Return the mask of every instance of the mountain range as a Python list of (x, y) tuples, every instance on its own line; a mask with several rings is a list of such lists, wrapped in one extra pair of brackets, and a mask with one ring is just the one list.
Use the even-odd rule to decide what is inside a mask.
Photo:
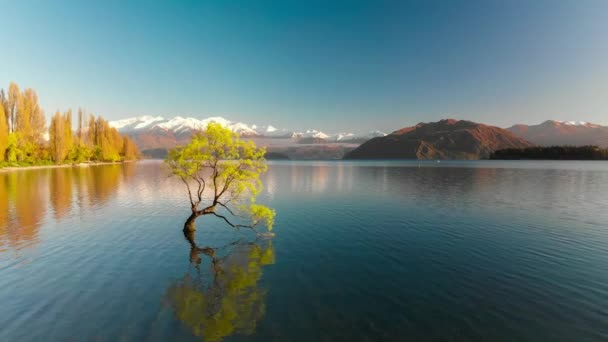
[(505, 129), (464, 120), (447, 119), (430, 123), (423, 123), (398, 129), (389, 134), (373, 131), (365, 134), (343, 133), (327, 133), (317, 129), (297, 130), (279, 129), (272, 125), (259, 126), (236, 122), (220, 117), (212, 117), (200, 119), (177, 116), (169, 119), (158, 116), (141, 116), (109, 122), (122, 133), (129, 135), (146, 155), (162, 157), (168, 149), (188, 142), (193, 132), (204, 130), (209, 123), (214, 122), (228, 128), (246, 138), (255, 140), (258, 145), (265, 146), (272, 156), (279, 156), (294, 159), (386, 158), (449, 159), (475, 159), (487, 157), (493, 150), (514, 147), (560, 145), (595, 145), (608, 147), (608, 127), (586, 122), (561, 121), (549, 120), (537, 125), (525, 125), (519, 124)]
[(608, 147), (608, 127), (581, 121), (564, 121), (549, 120), (537, 125), (515, 125), (506, 129), (512, 133), (538, 146), (570, 145), (574, 146), (593, 145), (604, 147)]
[(312, 129), (297, 131), (278, 129), (271, 125), (260, 126), (231, 121), (221, 117), (211, 117), (203, 119), (189, 118), (178, 116), (168, 119), (158, 116), (141, 116), (109, 122), (111, 126), (115, 128), (121, 133), (130, 135), (142, 150), (157, 148), (171, 148), (188, 140), (193, 132), (204, 130), (209, 123), (217, 123), (244, 137), (252, 138), (291, 139), (293, 143), (307, 144), (324, 143), (360, 143), (374, 137), (387, 135), (383, 132), (374, 131), (361, 135), (357, 135), (353, 133), (326, 133), (319, 130)]

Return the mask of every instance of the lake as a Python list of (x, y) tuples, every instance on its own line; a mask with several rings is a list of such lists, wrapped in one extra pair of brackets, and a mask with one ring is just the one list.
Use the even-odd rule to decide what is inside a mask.
[(216, 248), (214, 253), (191, 253), (181, 230), (190, 210), (184, 185), (166, 175), (158, 161), (145, 161), (121, 165), (0, 172), (0, 341), (63, 340), (304, 341), (499, 340), (540, 341), (598, 341), (608, 339), (608, 162), (477, 161), (473, 162), (272, 162), (263, 178), (265, 189), (257, 200), (276, 209), (275, 238), (258, 238), (249, 230), (236, 231), (214, 217), (200, 217), (197, 222), (196, 243)]

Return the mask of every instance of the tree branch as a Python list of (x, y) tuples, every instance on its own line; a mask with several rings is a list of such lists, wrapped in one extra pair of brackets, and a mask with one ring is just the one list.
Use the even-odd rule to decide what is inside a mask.
[(230, 208), (223, 203), (218, 201), (217, 203), (227, 210), (231, 215), (238, 217), (240, 217), (240, 216), (235, 214)]
[(257, 232), (255, 229), (253, 225), (248, 225), (234, 224), (228, 220), (225, 216), (212, 212), (212, 214), (219, 218), (223, 219), (226, 223), (233, 227), (238, 229), (241, 228), (247, 228), (252, 229), (252, 230)]
[(196, 207), (195, 206), (194, 202), (192, 198), (192, 195), (189, 184), (186, 180), (185, 178), (181, 177), (180, 178), (185, 185), (186, 185), (189, 196), (189, 198), (192, 208)]

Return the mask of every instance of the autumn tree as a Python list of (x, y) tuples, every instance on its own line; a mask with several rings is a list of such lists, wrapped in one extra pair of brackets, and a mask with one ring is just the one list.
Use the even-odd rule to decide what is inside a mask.
[(88, 147), (93, 148), (96, 143), (95, 141), (96, 131), (95, 133), (96, 127), (95, 122), (95, 116), (92, 114), (90, 114), (88, 120), (87, 126), (88, 126), (86, 137), (86, 143)]
[(46, 128), (45, 115), (38, 102), (38, 97), (35, 91), (31, 89), (26, 89), (23, 95), (24, 100), (27, 104), (29, 112), (29, 118), (30, 134), (27, 138), (31, 140), (32, 143), (37, 144), (41, 144)]
[[(165, 164), (168, 168), (170, 173), (182, 181), (186, 187), (190, 202), (191, 214), (184, 226), (184, 231), (195, 231), (195, 219), (203, 215), (212, 215), (224, 221), (229, 225), (235, 228), (247, 227), (252, 229), (259, 224), (264, 224), (270, 232), (274, 221), (275, 212), (271, 209), (255, 203), (255, 198), (263, 187), (259, 176), (267, 170), (266, 162), (264, 158), (265, 149), (256, 147), (253, 141), (247, 141), (241, 140), (239, 135), (218, 124), (210, 123), (204, 132), (193, 135), (191, 142), (185, 146), (172, 149), (165, 160)], [(243, 224), (232, 222), (234, 218), (245, 219), (249, 222)], [(206, 191), (210, 193), (208, 197), (204, 196)]]
[(135, 143), (127, 136), (126, 135), (123, 139), (123, 146), (122, 153), (125, 160), (134, 160), (138, 158), (139, 158), (139, 151)]
[(77, 138), (78, 146), (82, 146), (83, 144), (83, 128), (84, 112), (80, 107), (78, 110), (78, 119)]
[(7, 99), (8, 117), (9, 133), (13, 133), (15, 130), (16, 121), (17, 121), (18, 106), (21, 95), (19, 88), (17, 84), (12, 81), (9, 86), (8, 98)]
[(7, 125), (8, 127), (9, 117), (9, 109), (8, 98), (4, 90), (5, 89), (0, 89), (0, 106), (2, 107), (5, 118), (6, 123), (7, 121)]
[(28, 88), (19, 97), (17, 103), (17, 114), (15, 120), (15, 126), (14, 131), (18, 134), (19, 148), (28, 160), (33, 161), (39, 158), (42, 141), (42, 137), (45, 131), (45, 120), (44, 115), (38, 103), (38, 97), (34, 89)]
[(121, 159), (120, 155), (123, 148), (123, 144), (122, 137), (116, 129), (110, 126), (108, 121), (105, 120), (101, 117), (98, 118), (92, 121), (93, 127), (88, 129), (93, 131), (92, 136), (95, 146), (95, 155), (98, 160), (109, 161), (118, 161)]
[(66, 156), (72, 152), (73, 147), (73, 143), (72, 120), (72, 112), (73, 111), (69, 110), (64, 113), (62, 117), (63, 121), (63, 131), (64, 139), (63, 137), (64, 145), (64, 155)]
[(8, 145), (8, 137), (9, 133), (8, 131), (8, 127), (4, 110), (4, 107), (3, 107), (0, 102), (0, 161), (4, 161), (5, 159), (5, 155)]
[(123, 159), (135, 159), (140, 154), (132, 140), (125, 141), (125, 138), (102, 117), (95, 118), (92, 114), (86, 121), (84, 111), (79, 108), (77, 132), (73, 132), (72, 113), (71, 109), (62, 114), (58, 112), (52, 117), (49, 129), (49, 144), (47, 149), (44, 139), (46, 128), (45, 115), (39, 104), (37, 94), (32, 88), (27, 88), (22, 92), (16, 83), (11, 82), (7, 94), (4, 90), (0, 90), (0, 114), (2, 118), (0, 122), (0, 161), (5, 160), (12, 162), (19, 162), (24, 161), (28, 164), (50, 159), (58, 163), (68, 160), (78, 162), (89, 160), (108, 161), (119, 161)]
[(65, 121), (60, 112), (58, 110), (51, 119), (51, 122), (49, 128), (49, 146), (52, 160), (59, 163), (63, 162), (66, 153), (65, 138), (65, 131), (64, 124), (65, 126)]

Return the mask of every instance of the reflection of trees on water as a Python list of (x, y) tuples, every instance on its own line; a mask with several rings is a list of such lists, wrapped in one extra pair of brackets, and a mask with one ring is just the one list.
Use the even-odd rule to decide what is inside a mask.
[(35, 242), (38, 238), (38, 232), (48, 210), (52, 210), (54, 220), (60, 220), (68, 216), (75, 200), (74, 194), (81, 210), (87, 207), (107, 201), (116, 191), (122, 181), (132, 177), (135, 171), (135, 163), (128, 163), (121, 165), (109, 165), (90, 167), (72, 167), (8, 172), (0, 173), (0, 246), (4, 244), (14, 247), (27, 243)]
[(266, 291), (259, 286), (264, 266), (275, 263), (274, 249), (270, 240), (247, 242), (237, 241), (221, 248), (197, 247), (192, 236), (185, 235), (191, 244), (190, 260), (191, 267), (184, 277), (170, 286), (165, 295), (166, 301), (174, 312), (175, 317), (191, 329), (193, 334), (202, 338), (206, 341), (220, 341), (226, 337), (237, 334), (246, 335), (252, 334), (265, 314), (265, 299)]
[(0, 174), (0, 184), (2, 195), (0, 201), (0, 219), (1, 223), (0, 234), (0, 245), (5, 241), (12, 246), (16, 246), (25, 243), (35, 242), (38, 238), (38, 230), (42, 220), (46, 212), (46, 197), (43, 197), (48, 179), (43, 177), (39, 177), (39, 172), (18, 172), (16, 173), (4, 173)]
[(54, 216), (56, 219), (60, 219), (66, 216), (70, 212), (72, 204), (72, 183), (73, 179), (72, 168), (67, 168), (60, 171), (54, 172), (51, 173), (51, 178), (49, 183), (50, 201), (54, 211)]

